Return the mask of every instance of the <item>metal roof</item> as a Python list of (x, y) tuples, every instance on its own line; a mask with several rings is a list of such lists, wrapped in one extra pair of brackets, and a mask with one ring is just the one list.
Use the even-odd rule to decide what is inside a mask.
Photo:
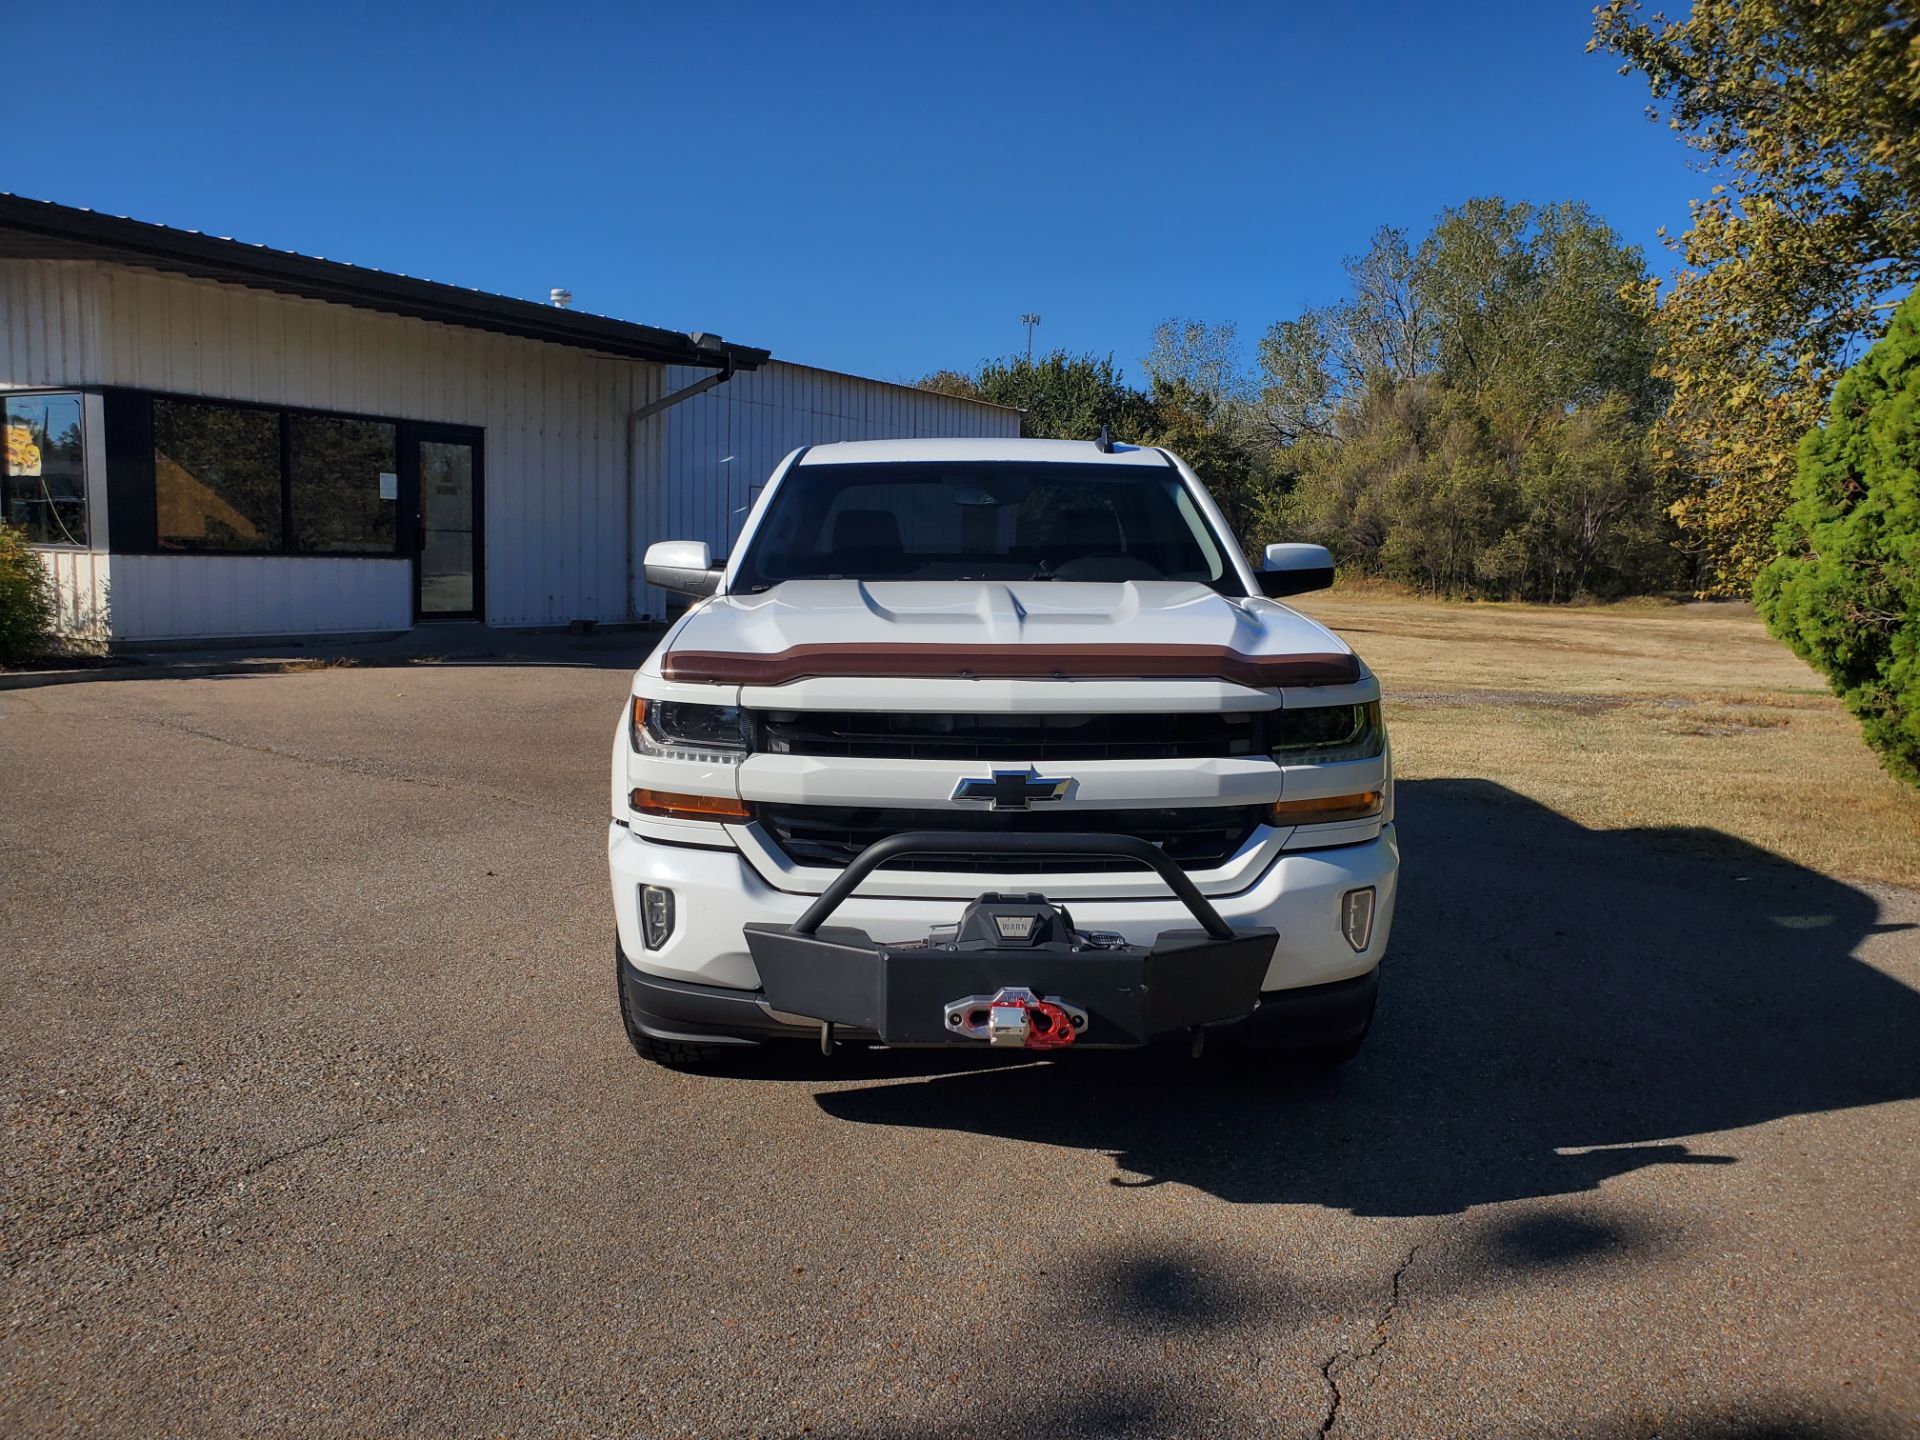
[(144, 267), (387, 313), (584, 349), (617, 357), (672, 364), (753, 370), (770, 358), (768, 350), (728, 343), (716, 336), (668, 330), (146, 222), (0, 192), (0, 259), (93, 260)]

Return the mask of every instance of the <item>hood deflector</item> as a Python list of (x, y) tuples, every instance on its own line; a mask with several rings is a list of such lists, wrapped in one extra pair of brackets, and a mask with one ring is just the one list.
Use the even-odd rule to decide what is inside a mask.
[(1101, 679), (1132, 678), (1217, 679), (1254, 688), (1350, 684), (1360, 680), (1359, 660), (1350, 653), (1300, 653), (1254, 657), (1223, 646), (1098, 644), (1078, 646), (984, 645), (811, 644), (765, 654), (698, 650), (672, 651), (664, 658), (662, 674), (670, 681), (769, 686), (807, 679), (850, 677), (965, 679), (978, 678)]

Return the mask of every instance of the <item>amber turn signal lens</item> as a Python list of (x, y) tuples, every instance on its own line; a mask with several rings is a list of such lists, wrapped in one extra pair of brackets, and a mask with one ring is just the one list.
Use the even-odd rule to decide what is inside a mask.
[(745, 821), (751, 818), (748, 811), (736, 800), (730, 798), (659, 791), (637, 787), (631, 792), (630, 803), (633, 809), (643, 814), (672, 818), (717, 821)]
[(1270, 821), (1274, 824), (1299, 824), (1324, 823), (1372, 818), (1382, 810), (1382, 791), (1370, 791), (1356, 794), (1277, 801), (1271, 806)]

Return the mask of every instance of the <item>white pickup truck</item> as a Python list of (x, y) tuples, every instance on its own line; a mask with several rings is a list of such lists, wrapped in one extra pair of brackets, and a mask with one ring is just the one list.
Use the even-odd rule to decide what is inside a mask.
[(1175, 455), (1102, 441), (866, 441), (805, 447), (782, 461), (723, 564), (699, 542), (659, 542), (645, 556), (648, 581), (697, 598), (636, 673), (613, 743), (610, 860), (620, 1012), (638, 1053), (659, 1063), (690, 1066), (763, 1041), (1068, 1049), (1231, 1040), (1310, 1064), (1350, 1059), (1368, 1032), (1393, 914), (1398, 861), (1391, 762), (1376, 679), (1336, 635), (1275, 599), (1330, 584), (1331, 560), (1320, 546), (1274, 545), (1252, 570), (1202, 484)]

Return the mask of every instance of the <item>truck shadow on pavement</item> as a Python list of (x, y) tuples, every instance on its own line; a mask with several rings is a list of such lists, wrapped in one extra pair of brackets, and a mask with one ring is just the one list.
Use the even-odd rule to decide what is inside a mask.
[[(818, 1105), (845, 1122), (937, 1129), (1110, 1152), (1120, 1170), (1113, 1185), (1187, 1184), (1231, 1201), (1314, 1203), (1367, 1216), (1439, 1215), (1494, 1201), (1577, 1193), (1644, 1166), (1736, 1163), (1732, 1157), (1699, 1151), (1679, 1138), (1920, 1095), (1920, 994), (1853, 957), (1863, 936), (1911, 924), (1882, 924), (1874, 897), (1714, 831), (1591, 831), (1491, 782), (1463, 779), (1402, 783), (1397, 806), (1406, 859), (1374, 1033), (1359, 1060), (1332, 1076), (1288, 1078), (1231, 1063), (1171, 1063), (1153, 1055), (1091, 1053), (1020, 1067), (875, 1055), (870, 1073), (912, 1079), (821, 1092)], [(1560, 1258), (1606, 1238), (1558, 1233), (1516, 1238)], [(842, 1075), (862, 1078), (857, 1056)]]

